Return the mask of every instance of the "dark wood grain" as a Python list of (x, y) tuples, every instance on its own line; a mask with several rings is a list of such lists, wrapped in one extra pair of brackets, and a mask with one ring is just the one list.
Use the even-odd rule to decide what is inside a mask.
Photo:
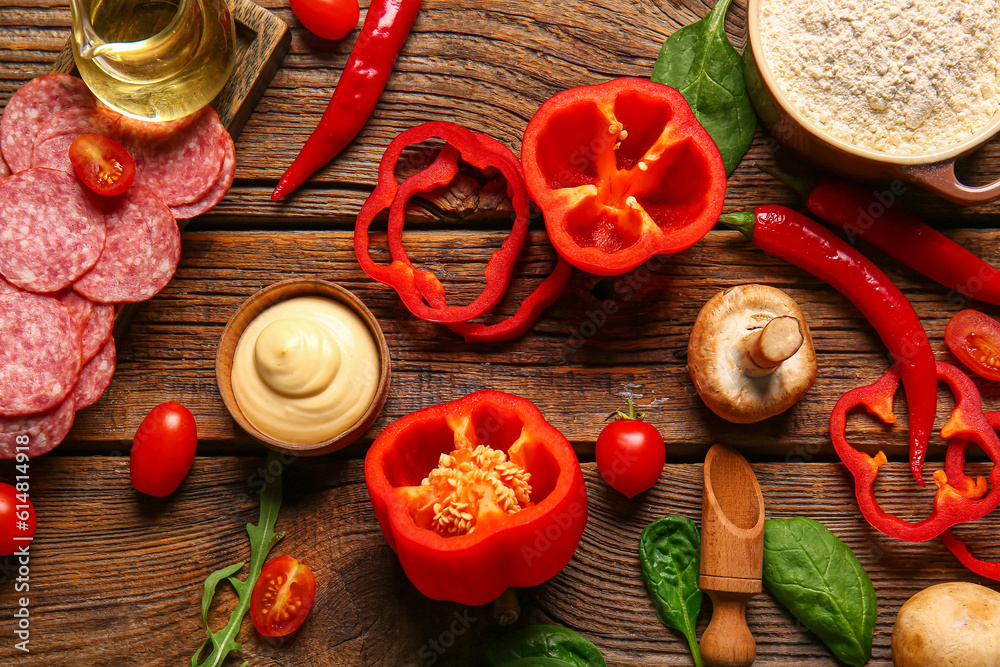
[[(391, 421), (416, 409), (485, 388), (513, 391), (532, 400), (587, 455), (607, 414), (629, 394), (648, 409), (648, 419), (663, 431), (671, 458), (699, 458), (714, 442), (741, 442), (751, 447), (751, 457), (802, 460), (831, 455), (826, 423), (834, 403), (845, 390), (876, 380), (888, 366), (885, 347), (854, 306), (816, 278), (750, 245), (737, 232), (712, 232), (697, 246), (609, 282), (576, 271), (566, 292), (520, 340), (490, 345), (467, 344), (443, 327), (410, 317), (393, 290), (370, 280), (357, 266), (351, 235), (343, 232), (245, 232), (184, 233), (181, 265), (172, 283), (158, 296), (140, 307), (127, 335), (120, 343), (115, 381), (100, 402), (80, 414), (69, 441), (60, 447), (67, 452), (123, 450), (148, 410), (163, 401), (178, 400), (195, 409), (204, 451), (248, 452), (257, 446), (231, 421), (216, 390), (214, 358), (223, 327), (242, 302), (264, 286), (289, 277), (311, 277), (335, 281), (358, 295), (374, 313), (385, 333), (393, 365), (393, 391), (366, 440), (344, 451), (355, 456)], [(818, 382), (800, 403), (781, 415), (750, 426), (733, 425), (711, 414), (695, 393), (686, 368), (686, 348), (691, 327), (702, 305), (721, 289), (747, 282), (762, 282), (784, 290), (801, 304), (812, 332), (819, 368)], [(436, 270), (457, 303), (466, 302), (482, 287), (482, 267), (504, 237), (497, 232), (419, 232), (406, 233), (413, 260)], [(872, 255), (908, 296), (924, 324), (939, 359), (954, 360), (941, 338), (948, 319), (964, 305), (919, 275), (873, 251)], [(502, 311), (510, 313), (551, 268), (555, 258), (542, 233), (532, 232)], [(905, 407), (900, 404), (900, 423), (890, 430), (861, 417), (851, 422), (860, 443), (900, 453), (905, 446)], [(962, 231), (951, 236), (991, 262), (1000, 263), (1000, 231)], [(987, 407), (1000, 405), (1000, 390), (992, 383), (981, 381)], [(943, 421), (951, 400), (942, 390), (939, 414)], [(372, 247), (383, 248), (385, 237), (376, 237)]]
[[(138, 495), (129, 485), (127, 459), (116, 457), (47, 457), (30, 462), (31, 492), (39, 514), (38, 536), (30, 551), (30, 656), (13, 649), (11, 615), (0, 615), (0, 662), (6, 665), (182, 665), (204, 638), (199, 608), (204, 580), (211, 571), (249, 557), (245, 523), (258, 521), (257, 481), (263, 473), (264, 458), (199, 458), (179, 491), (165, 500)], [(284, 467), (284, 499), (276, 527), (288, 533), (272, 553), (292, 555), (313, 567), (318, 586), (316, 604), (301, 631), (291, 641), (265, 641), (244, 622), (241, 657), (253, 665), (425, 667), (436, 646), (456, 645), (450, 653), (477, 648), (493, 628), (490, 608), (431, 602), (412, 588), (381, 534), (365, 490), (361, 463), (321, 459), (296, 460)], [(594, 641), (613, 666), (690, 665), (682, 637), (660, 625), (639, 574), (638, 541), (642, 528), (667, 512), (698, 519), (701, 511), (701, 465), (668, 465), (654, 489), (630, 501), (608, 489), (591, 464), (584, 465), (591, 513), (584, 539), (568, 567), (549, 583), (520, 592), (526, 621), (554, 623), (573, 628)], [(892, 622), (900, 605), (920, 589), (946, 580), (980, 581), (962, 568), (938, 541), (910, 545), (876, 534), (858, 514), (849, 484), (838, 464), (754, 464), (769, 519), (806, 514), (823, 522), (853, 549), (875, 582), (879, 610), (872, 667), (888, 665)], [(829, 653), (764, 591), (750, 602), (747, 620), (758, 645), (757, 665), (836, 665)], [(918, 513), (929, 493), (904, 496), (915, 488), (904, 465), (889, 465), (882, 487), (896, 499), (893, 510)], [(962, 532), (987, 557), (1000, 555), (995, 539), (996, 519), (986, 519)], [(16, 562), (0, 558), (0, 610), (17, 609)], [(220, 629), (236, 601), (231, 590), (223, 586), (209, 618), (213, 628)], [(711, 610), (707, 598), (698, 629), (703, 631)]]
[[(284, 0), (267, 0), (260, 3), (293, 28), (288, 55), (246, 125), (237, 147), (238, 161), (235, 186), (226, 201), (202, 219), (203, 224), (240, 225), (252, 221), (277, 227), (305, 223), (348, 227), (375, 181), (376, 165), (389, 141), (403, 130), (429, 119), (454, 121), (496, 137), (517, 151), (526, 122), (544, 99), (567, 87), (597, 83), (619, 76), (648, 77), (663, 40), (676, 29), (707, 13), (712, 3), (702, 0), (641, 1), (637, 0), (573, 0), (556, 5), (540, 0), (513, 0), (500, 6), (477, 6), (474, 12), (458, 0), (425, 3), (377, 109), (356, 140), (336, 159), (289, 199), (273, 204), (267, 196), (320, 119), (359, 31), (337, 42), (324, 41), (303, 30)], [(47, 72), (68, 37), (69, 9), (55, 0), (31, 0), (24, 4), (0, 0), (0, 100), (6, 100), (23, 82)], [(759, 131), (750, 152), (730, 179), (725, 210), (740, 210), (764, 203), (796, 204), (794, 193), (754, 168), (754, 161), (771, 164), (789, 159), (788, 152)], [(992, 226), (1000, 222), (1000, 205), (995, 203), (971, 211), (909, 188), (908, 205), (926, 219), (944, 226)], [(962, 176), (971, 184), (988, 182), (1000, 174), (1000, 142), (992, 142), (965, 163)], [(418, 213), (428, 224), (460, 220), (476, 197), (476, 190), (460, 189), (454, 195), (435, 202), (435, 207)], [(735, 43), (742, 43), (745, 26), (745, 1), (735, 0), (726, 27)]]

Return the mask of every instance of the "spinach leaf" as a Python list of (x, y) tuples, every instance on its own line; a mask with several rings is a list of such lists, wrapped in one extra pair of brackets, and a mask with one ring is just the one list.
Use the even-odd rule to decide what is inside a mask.
[(732, 173), (750, 146), (756, 125), (756, 115), (748, 96), (743, 76), (743, 61), (726, 36), (724, 26), (725, 15), (732, 0), (719, 0), (707, 17), (675, 31), (665, 42), (653, 69), (652, 80), (678, 89), (690, 104), (694, 113), (719, 148), (728, 175)]
[(877, 608), (875, 591), (869, 577), (852, 551), (821, 523), (807, 517), (795, 517), (788, 519), (770, 519), (765, 522), (764, 543), (763, 581), (774, 597), (811, 631), (816, 634), (839, 660), (854, 667), (862, 666), (871, 658), (873, 637)]
[(669, 515), (655, 521), (645, 528), (640, 538), (640, 557), (644, 579), (648, 589), (656, 604), (658, 617), (664, 625), (682, 632), (687, 639), (696, 667), (703, 667), (695, 628), (704, 595), (698, 586), (700, 561), (700, 533), (695, 523), (690, 519), (674, 515)]
[[(280, 474), (265, 485), (260, 497), (260, 517), (257, 525), (247, 523), (247, 531), (250, 538), (250, 567), (246, 577), (242, 582), (233, 575), (243, 566), (242, 562), (217, 570), (206, 579), (202, 605), (202, 612), (208, 637), (191, 658), (190, 667), (220, 667), (231, 652), (239, 650), (242, 644), (236, 640), (244, 618), (249, 609), (252, 590), (260, 574), (267, 556), (274, 544), (284, 536), (283, 532), (273, 532), (281, 502), (281, 479)], [(227, 626), (214, 633), (208, 627), (207, 614), (217, 586), (222, 579), (226, 579), (238, 593), (239, 603), (231, 614)], [(277, 461), (277, 454), (271, 450), (268, 457), (268, 471), (272, 460)], [(212, 647), (210, 654), (200, 663), (201, 657), (209, 643)]]
[(590, 641), (573, 631), (559, 626), (541, 624), (526, 627), (502, 636), (487, 648), (485, 656), (490, 667), (564, 667), (606, 667), (606, 663), (600, 651)]

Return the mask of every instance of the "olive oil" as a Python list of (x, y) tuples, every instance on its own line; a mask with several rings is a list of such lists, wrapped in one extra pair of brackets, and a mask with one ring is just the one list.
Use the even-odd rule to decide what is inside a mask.
[(212, 100), (226, 82), (232, 70), (235, 51), (234, 25), (225, 0), (72, 0), (74, 57), (81, 76), (97, 97), (110, 107), (131, 117), (152, 120), (171, 120), (193, 113)]

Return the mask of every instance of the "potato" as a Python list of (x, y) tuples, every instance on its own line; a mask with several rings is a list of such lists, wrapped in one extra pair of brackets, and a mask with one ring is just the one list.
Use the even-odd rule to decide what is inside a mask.
[(1000, 593), (976, 584), (961, 582), (934, 585), (921, 591), (909, 599), (898, 612), (892, 635), (892, 656), (895, 667), (1000, 667)]

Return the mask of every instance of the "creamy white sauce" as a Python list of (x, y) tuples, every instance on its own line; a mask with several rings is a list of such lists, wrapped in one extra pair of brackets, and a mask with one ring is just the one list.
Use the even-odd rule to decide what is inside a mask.
[(319, 297), (301, 297), (282, 302), (264, 311), (247, 326), (236, 347), (231, 377), (234, 394), (242, 413), (261, 432), (286, 442), (308, 444), (322, 441), (345, 432), (365, 413), (376, 393), (379, 376), (379, 358), (377, 345), (365, 322), (349, 308), (337, 302)]

